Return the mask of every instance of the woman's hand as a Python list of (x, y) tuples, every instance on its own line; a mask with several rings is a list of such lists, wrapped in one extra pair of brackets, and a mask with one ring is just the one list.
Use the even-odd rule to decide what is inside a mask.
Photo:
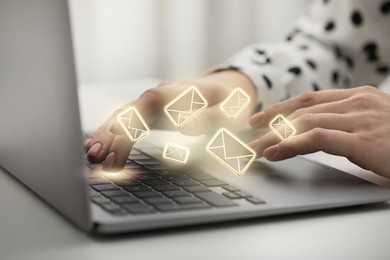
[[(101, 126), (93, 133), (92, 137), (85, 141), (84, 145), (87, 152), (87, 156), (90, 161), (96, 163), (104, 162), (104, 169), (109, 170), (118, 170), (123, 168), (133, 145), (127, 135), (118, 133), (117, 131), (121, 129), (116, 120), (116, 116), (125, 109), (131, 106), (135, 106), (151, 129), (161, 128), (166, 129), (172, 128), (173, 124), (169, 121), (164, 113), (164, 108), (167, 104), (190, 86), (194, 84), (207, 100), (208, 106), (204, 111), (182, 126), (178, 130), (184, 134), (191, 135), (198, 135), (212, 132), (223, 126), (230, 126), (234, 128), (244, 126), (253, 110), (256, 99), (255, 88), (247, 77), (236, 71), (228, 70), (221, 72), (210, 74), (198, 79), (172, 82), (164, 82), (155, 88), (150, 89), (145, 92), (136, 100), (118, 110)], [(235, 87), (241, 87), (246, 93), (252, 97), (251, 105), (233, 122), (223, 115), (219, 108), (220, 103), (226, 98)], [(243, 124), (237, 124), (237, 120), (241, 120)]]
[(250, 120), (251, 125), (256, 128), (262, 128), (267, 127), (271, 119), (278, 114), (284, 114), (297, 130), (297, 135), (286, 142), (281, 142), (271, 131), (250, 143), (257, 153), (272, 161), (281, 160), (300, 155), (321, 151), (331, 154), (343, 156), (363, 168), (374, 172), (390, 179), (390, 95), (373, 87), (365, 86), (357, 88), (342, 90), (328, 90), (316, 92), (310, 92), (287, 100), (274, 105), (252, 116)]

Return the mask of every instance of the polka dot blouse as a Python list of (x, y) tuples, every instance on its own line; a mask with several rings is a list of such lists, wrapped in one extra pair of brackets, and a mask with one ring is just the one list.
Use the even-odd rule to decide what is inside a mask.
[(257, 43), (247, 47), (221, 65), (217, 66), (217, 70), (230, 69), (238, 70), (247, 75), (258, 88), (260, 104), (265, 107), (295, 95), (308, 91), (316, 91), (324, 89), (354, 87), (368, 84), (377, 86), (389, 75), (390, 59), (390, 0), (316, 0), (307, 8), (303, 14), (295, 23), (290, 33), (286, 36), (285, 40), (275, 44)]

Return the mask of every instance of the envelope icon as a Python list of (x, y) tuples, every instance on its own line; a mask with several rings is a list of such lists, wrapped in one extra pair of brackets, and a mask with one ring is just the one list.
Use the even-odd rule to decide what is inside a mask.
[(183, 146), (171, 143), (167, 143), (164, 148), (163, 154), (163, 158), (166, 160), (178, 163), (182, 163), (183, 164), (187, 163), (189, 157), (190, 151), (188, 148)]
[(135, 107), (131, 107), (123, 111), (117, 116), (117, 120), (120, 125), (123, 129), (132, 142), (135, 142), (149, 134), (149, 129), (147, 125), (138, 111)]
[(222, 128), (215, 134), (207, 145), (206, 150), (216, 159), (234, 173), (238, 175), (243, 175), (255, 159), (256, 153), (252, 149), (226, 129)]
[(227, 116), (232, 119), (235, 119), (245, 108), (250, 102), (250, 96), (243, 91), (243, 90), (239, 88), (235, 88), (231, 94), (222, 102), (220, 106), (220, 110)]
[(191, 86), (168, 104), (164, 110), (168, 117), (177, 127), (181, 126), (189, 121), (197, 115), (203, 110), (207, 107), (207, 102), (202, 94), (195, 86)]
[(292, 124), (282, 115), (278, 115), (273, 119), (272, 119), (269, 125), (271, 129), (281, 140), (286, 141), (287, 141), (295, 135), (296, 131)]

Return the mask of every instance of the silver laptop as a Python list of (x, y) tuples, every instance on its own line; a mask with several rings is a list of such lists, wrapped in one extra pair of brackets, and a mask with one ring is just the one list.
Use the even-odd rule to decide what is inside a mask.
[(0, 165), (77, 226), (86, 231), (104, 234), (144, 230), (234, 220), (380, 202), (390, 200), (390, 191), (334, 169), (299, 158), (273, 163), (261, 160), (256, 161), (244, 176), (237, 177), (215, 163), (173, 169), (159, 161), (161, 149), (147, 144), (139, 145), (131, 154), (124, 174), (119, 177), (102, 173), (98, 165), (89, 165), (84, 159), (82, 142), (83, 138), (80, 120), (67, 0), (0, 0)]

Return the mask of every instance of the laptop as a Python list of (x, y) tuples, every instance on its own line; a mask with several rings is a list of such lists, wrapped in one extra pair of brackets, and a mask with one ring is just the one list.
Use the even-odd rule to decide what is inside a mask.
[(180, 168), (173, 168), (161, 162), (161, 148), (146, 142), (140, 142), (131, 153), (123, 174), (119, 176), (104, 173), (99, 165), (86, 163), (83, 148), (83, 133), (81, 127), (68, 7), (67, 0), (1, 0), (0, 8), (0, 166), (82, 230), (100, 234), (109, 234), (234, 220), (383, 202), (390, 200), (390, 190), (383, 188), (327, 166), (318, 164), (299, 157), (275, 163), (271, 163), (261, 159), (256, 160), (243, 176), (235, 176), (217, 163), (206, 163), (206, 161)]

